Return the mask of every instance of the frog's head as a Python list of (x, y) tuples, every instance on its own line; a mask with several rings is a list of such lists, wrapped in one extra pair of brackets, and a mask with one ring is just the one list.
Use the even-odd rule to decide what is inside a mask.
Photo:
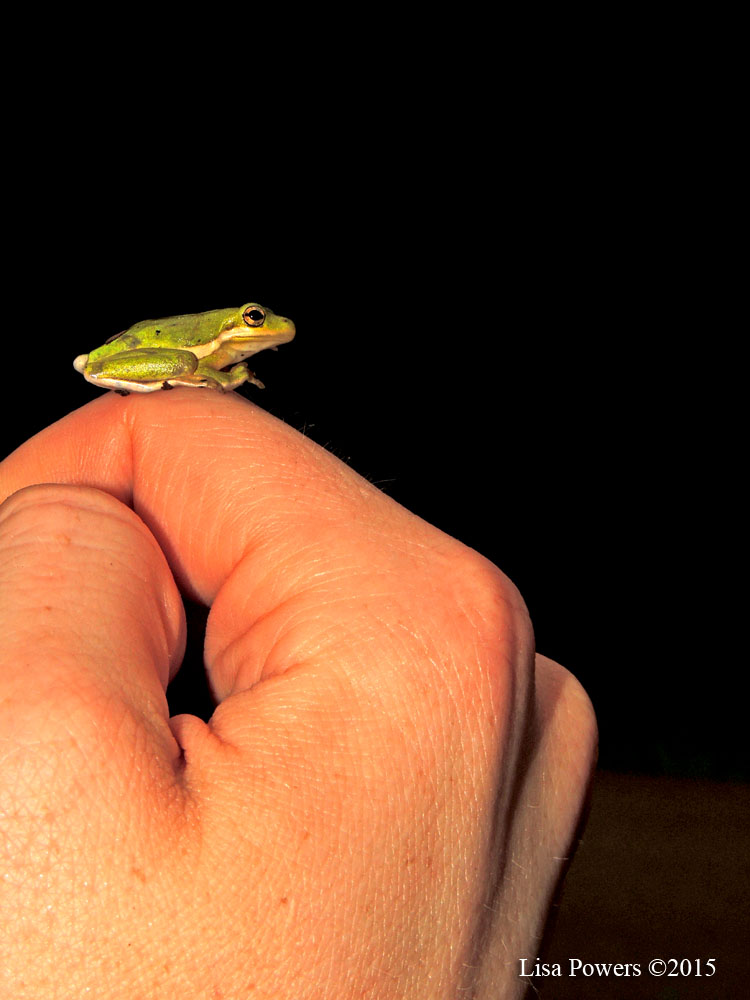
[(253, 353), (290, 342), (295, 336), (295, 324), (290, 320), (276, 314), (260, 304), (251, 302), (244, 305), (229, 318), (220, 336), (222, 341), (230, 340), (245, 349), (253, 344)]

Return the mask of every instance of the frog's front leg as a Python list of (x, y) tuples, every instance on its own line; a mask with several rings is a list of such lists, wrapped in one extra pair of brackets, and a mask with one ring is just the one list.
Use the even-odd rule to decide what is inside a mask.
[[(224, 392), (232, 391), (245, 382), (250, 382), (263, 389), (265, 385), (252, 373), (244, 362), (235, 365), (227, 372), (214, 369), (209, 363), (200, 361), (193, 378), (202, 378), (214, 383), (216, 387), (221, 388)], [(170, 380), (171, 384), (188, 384), (178, 380)]]

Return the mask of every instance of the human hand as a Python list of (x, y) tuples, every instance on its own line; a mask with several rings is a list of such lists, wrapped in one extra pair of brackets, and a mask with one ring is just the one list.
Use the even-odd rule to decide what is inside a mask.
[[(0, 530), (1, 647), (0, 683), (0, 995), (22, 1000), (59, 998), (277, 1000), (445, 1000), (520, 997), (519, 958), (535, 958), (549, 903), (571, 846), (595, 752), (595, 723), (587, 697), (570, 673), (534, 653), (528, 614), (514, 585), (484, 558), (401, 507), (297, 432), (240, 398), (179, 390), (137, 398), (106, 394), (22, 445), (0, 468)], [(184, 651), (184, 615), (175, 580), (185, 594), (210, 606), (205, 649), (207, 673), (219, 703), (208, 725), (188, 714), (169, 719), (165, 691)]]

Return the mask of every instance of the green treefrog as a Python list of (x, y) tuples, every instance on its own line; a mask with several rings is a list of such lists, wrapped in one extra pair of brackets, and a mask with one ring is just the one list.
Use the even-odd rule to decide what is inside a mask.
[[(74, 368), (93, 384), (125, 394), (131, 391), (148, 392), (180, 386), (217, 389), (228, 392), (248, 381), (262, 388), (262, 384), (249, 369), (244, 359), (262, 350), (289, 342), (296, 336), (294, 323), (256, 303), (249, 303), (237, 309), (230, 308), (140, 322), (111, 338), (90, 353), (78, 356), (74, 361)], [(227, 371), (221, 370), (230, 365), (234, 366)]]

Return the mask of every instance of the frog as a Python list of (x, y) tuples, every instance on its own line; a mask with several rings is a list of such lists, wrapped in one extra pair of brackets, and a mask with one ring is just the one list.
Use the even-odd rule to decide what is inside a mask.
[(264, 387), (244, 362), (246, 358), (264, 349), (274, 349), (293, 340), (296, 330), (292, 321), (255, 302), (251, 302), (237, 308), (230, 308), (142, 321), (111, 337), (89, 354), (82, 354), (75, 358), (73, 366), (88, 382), (126, 395), (132, 392), (148, 392), (179, 387), (203, 388), (229, 392), (246, 382)]

